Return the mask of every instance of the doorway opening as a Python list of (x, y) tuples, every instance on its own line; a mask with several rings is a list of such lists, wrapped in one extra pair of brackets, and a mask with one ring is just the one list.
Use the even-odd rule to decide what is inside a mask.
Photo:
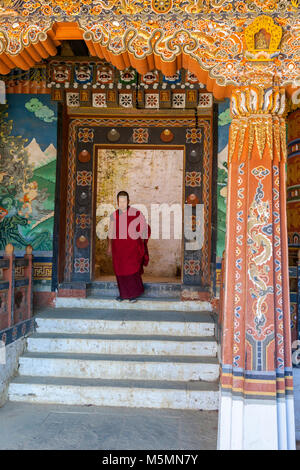
[[(107, 255), (107, 233), (110, 213), (117, 208), (116, 194), (122, 190), (127, 191), (130, 198), (130, 204), (143, 212), (153, 232), (154, 224), (159, 224), (155, 238), (151, 237), (148, 244), (150, 259), (148, 266), (144, 267), (143, 282), (157, 282), (182, 283), (183, 246), (182, 229), (183, 190), (184, 148), (177, 146), (157, 146), (135, 145), (128, 146), (116, 145), (96, 145), (94, 199), (95, 232), (94, 237), (94, 281), (110, 281), (115, 280), (111, 257)], [(152, 208), (162, 204), (169, 209), (170, 219), (166, 221), (166, 212), (160, 212)], [(176, 218), (171, 206), (181, 209), (181, 219)], [(164, 230), (169, 224), (170, 236)]]

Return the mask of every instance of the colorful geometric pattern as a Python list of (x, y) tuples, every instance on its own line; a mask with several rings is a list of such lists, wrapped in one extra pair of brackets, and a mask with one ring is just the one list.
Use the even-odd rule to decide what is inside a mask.
[(80, 186), (90, 186), (92, 182), (92, 173), (88, 171), (82, 170), (84, 171), (78, 171), (76, 181), (77, 179), (77, 185)]
[(93, 93), (92, 103), (93, 107), (95, 107), (102, 108), (107, 106), (106, 101), (106, 93)]
[(198, 104), (199, 108), (208, 108), (212, 107), (213, 103), (213, 95), (210, 93), (199, 93), (199, 99)]
[(201, 173), (199, 172), (194, 171), (190, 172), (186, 172), (186, 183), (185, 181), (186, 186), (194, 187), (202, 185), (201, 184)]
[(89, 259), (87, 258), (75, 258), (74, 265), (74, 269), (75, 273), (84, 273), (89, 272)]
[(72, 107), (79, 107), (80, 103), (80, 97), (79, 93), (71, 92), (67, 92), (66, 95), (66, 102), (67, 106)]
[(140, 128), (136, 129), (133, 129), (133, 142), (136, 143), (148, 143), (149, 135), (148, 129), (144, 128)]
[(192, 129), (186, 129), (186, 142), (194, 144), (199, 143), (201, 142), (202, 136), (201, 129), (190, 128)]
[(125, 108), (129, 108), (133, 107), (133, 101), (132, 94), (130, 93), (120, 93), (119, 96), (119, 104), (120, 106)]
[(155, 109), (159, 108), (159, 93), (146, 93), (145, 96), (145, 108), (150, 108)]
[(78, 141), (81, 142), (93, 142), (94, 137), (94, 133), (93, 129), (89, 128), (79, 128), (78, 131)]
[(191, 275), (195, 275), (199, 273), (200, 271), (200, 261), (196, 260), (189, 260), (184, 262), (184, 270), (185, 274)]
[(78, 215), (77, 215), (76, 219), (76, 223), (80, 228), (84, 229), (90, 226), (91, 222), (91, 218), (89, 214), (85, 214), (83, 213)]

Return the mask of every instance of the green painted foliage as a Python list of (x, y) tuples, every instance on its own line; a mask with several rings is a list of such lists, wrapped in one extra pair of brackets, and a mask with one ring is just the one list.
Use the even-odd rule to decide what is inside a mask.
[(35, 249), (44, 250), (48, 250), (52, 248), (52, 230), (32, 230), (33, 226), (38, 226), (39, 221), (43, 220), (48, 217), (53, 209), (53, 202), (51, 202), (52, 207), (49, 206), (49, 195), (53, 201), (54, 195), (54, 184), (50, 181), (35, 178), (35, 171), (30, 163), (28, 154), (24, 147), (28, 141), (20, 136), (13, 136), (12, 131), (13, 125), (12, 121), (7, 119), (7, 106), (0, 106), (0, 249), (4, 249), (8, 243), (12, 243), (16, 248), (21, 249), (30, 243)]

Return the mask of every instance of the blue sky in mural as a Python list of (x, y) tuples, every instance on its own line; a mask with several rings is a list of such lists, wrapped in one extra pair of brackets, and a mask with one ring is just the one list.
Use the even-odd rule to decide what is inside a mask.
[(16, 94), (7, 94), (7, 99), (9, 118), (13, 120), (13, 126), (12, 135), (20, 135), (24, 138), (28, 139), (28, 144), (35, 138), (43, 151), (52, 143), (55, 147), (57, 146), (56, 125), (49, 125), (49, 123), (57, 121), (57, 105), (55, 102), (51, 102), (50, 95)]

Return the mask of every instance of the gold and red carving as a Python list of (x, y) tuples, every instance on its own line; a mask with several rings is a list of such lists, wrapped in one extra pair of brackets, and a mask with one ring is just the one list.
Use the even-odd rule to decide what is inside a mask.
[(286, 158), (285, 137), (285, 120), (283, 117), (285, 110), (286, 101), (284, 88), (280, 87), (245, 86), (233, 90), (231, 102), (231, 112), (233, 119), (230, 129), (229, 162), (231, 162), (234, 153), (236, 152), (238, 162), (242, 156), (242, 152), (246, 152), (247, 158), (251, 158), (254, 145), (256, 146), (260, 160), (263, 158), (266, 147), (279, 158)]
[[(299, 24), (299, 15), (295, 14), (297, 7), (287, 0), (269, 1), (250, 0), (243, 2), (228, 0), (206, 2), (190, 0), (137, 0), (100, 2), (51, 2), (45, 0), (37, 2), (17, 2), (13, 15), (0, 15), (0, 53), (6, 53), (0, 59), (0, 73), (6, 74), (16, 65), (25, 71), (50, 55), (55, 56), (61, 39), (65, 38), (70, 30), (77, 37), (85, 40), (92, 56), (107, 57), (111, 64), (122, 70), (130, 65), (143, 75), (155, 68), (170, 76), (176, 72), (178, 63), (195, 75), (203, 83), (209, 83), (211, 90), (216, 97), (230, 96), (231, 86), (239, 86), (243, 83), (244, 77), (257, 78), (262, 71), (272, 77), (278, 76), (283, 86), (295, 84), (300, 74), (299, 52), (300, 44), (298, 40)], [(58, 85), (68, 70), (61, 70), (62, 76), (51, 77)], [(5, 60), (7, 55), (14, 59)]]
[(279, 52), (279, 46), (282, 36), (282, 27), (276, 24), (271, 16), (262, 15), (254, 20), (253, 23), (246, 27), (245, 32), (245, 39), (246, 47), (245, 56), (248, 60), (261, 61), (271, 60), (275, 58), (276, 52)]

